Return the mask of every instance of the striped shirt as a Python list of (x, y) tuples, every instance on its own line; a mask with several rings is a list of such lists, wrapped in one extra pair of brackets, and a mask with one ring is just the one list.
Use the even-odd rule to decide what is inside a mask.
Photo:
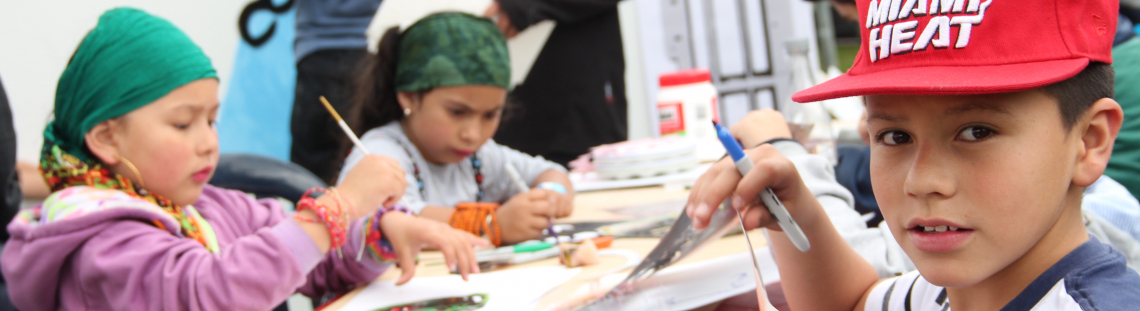
[[(1120, 252), (1090, 236), (1089, 240), (1071, 252), (1039, 276), (1024, 290), (1001, 310), (1029, 310), (1034, 311), (1057, 310), (1128, 310), (1140, 306), (1140, 274), (1125, 266), (1125, 258)], [(944, 288), (930, 283), (921, 276), (917, 270), (903, 275), (885, 280), (874, 287), (868, 297), (864, 311), (951, 311), (951, 304)]]

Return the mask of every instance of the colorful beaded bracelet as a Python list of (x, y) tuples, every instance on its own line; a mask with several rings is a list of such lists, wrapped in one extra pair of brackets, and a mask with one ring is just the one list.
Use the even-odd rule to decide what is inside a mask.
[[(348, 217), (338, 192), (334, 189), (312, 188), (305, 192), (297, 205), (296, 211), (298, 212), (308, 209), (314, 211), (318, 217), (316, 220), (303, 217), (298, 214), (294, 214), (294, 219), (312, 223), (323, 224), (328, 228), (330, 235), (330, 248), (339, 250), (346, 240), (346, 232), (348, 224)], [(317, 191), (331, 196), (338, 204), (335, 208), (320, 203), (310, 195), (315, 191)]]
[(391, 263), (397, 261), (396, 253), (388, 240), (383, 235), (380, 225), (380, 221), (384, 214), (391, 211), (399, 211), (410, 215), (414, 214), (409, 210), (402, 206), (395, 206), (389, 209), (387, 208), (382, 208), (376, 211), (372, 216), (367, 218), (362, 226), (362, 230), (364, 237), (363, 242), (364, 246), (362, 247), (357, 255), (357, 261), (361, 260), (363, 254), (366, 250), (377, 260), (383, 263)]

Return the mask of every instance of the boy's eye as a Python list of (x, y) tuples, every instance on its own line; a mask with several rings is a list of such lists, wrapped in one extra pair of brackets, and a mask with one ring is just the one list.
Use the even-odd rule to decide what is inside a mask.
[(988, 128), (977, 126), (971, 126), (964, 129), (959, 133), (958, 138), (965, 141), (976, 141), (981, 140), (993, 135), (993, 131)]
[(174, 124), (174, 127), (180, 130), (184, 130), (189, 128), (190, 125), (187, 123), (178, 123)]
[(449, 109), (450, 113), (455, 116), (462, 116), (464, 113), (464, 111), (459, 109)]
[(893, 130), (895, 131), (887, 131), (880, 134), (879, 139), (884, 144), (893, 146), (894, 145), (898, 145), (905, 144), (911, 142), (911, 138), (908, 133), (901, 131)]

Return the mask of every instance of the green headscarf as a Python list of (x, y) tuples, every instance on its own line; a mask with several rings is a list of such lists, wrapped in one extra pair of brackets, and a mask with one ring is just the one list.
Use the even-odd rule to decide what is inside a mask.
[(84, 134), (99, 123), (123, 115), (154, 101), (178, 87), (202, 78), (216, 78), (215, 71), (206, 55), (180, 30), (166, 20), (133, 8), (116, 8), (101, 15), (97, 26), (84, 38), (61, 77), (57, 86), (53, 120), (45, 129), (44, 140), (59, 146), (65, 152), (84, 160), (90, 155), (85, 150)]
[(442, 13), (429, 16), (417, 22), (403, 32), (400, 40), (398, 54), (399, 59), (396, 70), (396, 91), (401, 92), (415, 92), (445, 86), (472, 85), (488, 85), (509, 88), (510, 70), (509, 56), (504, 35), (490, 20), (463, 13)]

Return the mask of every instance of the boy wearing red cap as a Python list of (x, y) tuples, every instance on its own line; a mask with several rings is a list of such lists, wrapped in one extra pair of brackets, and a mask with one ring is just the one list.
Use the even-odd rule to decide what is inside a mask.
[[(694, 186), (689, 203), (695, 226), (703, 227), (716, 204), (730, 197), (734, 208), (745, 210), (745, 227), (767, 227), (789, 305), (796, 310), (947, 310), (1113, 310), (1140, 307), (1140, 275), (1126, 267), (1123, 254), (1087, 234), (1080, 211), (1081, 193), (1103, 173), (1123, 118), (1121, 107), (1113, 100), (1113, 72), (1109, 65), (1118, 7), (1117, 1), (901, 0), (860, 0), (862, 50), (849, 73), (793, 95), (794, 101), (807, 102), (847, 96), (865, 95), (871, 144), (871, 172), (873, 188), (889, 230), (919, 271), (880, 281), (874, 269), (841, 238), (791, 163), (768, 144), (747, 151), (756, 168), (741, 178), (730, 161), (719, 162)], [(813, 247), (807, 252), (797, 251), (756, 197), (765, 186), (773, 189), (805, 232)]]

